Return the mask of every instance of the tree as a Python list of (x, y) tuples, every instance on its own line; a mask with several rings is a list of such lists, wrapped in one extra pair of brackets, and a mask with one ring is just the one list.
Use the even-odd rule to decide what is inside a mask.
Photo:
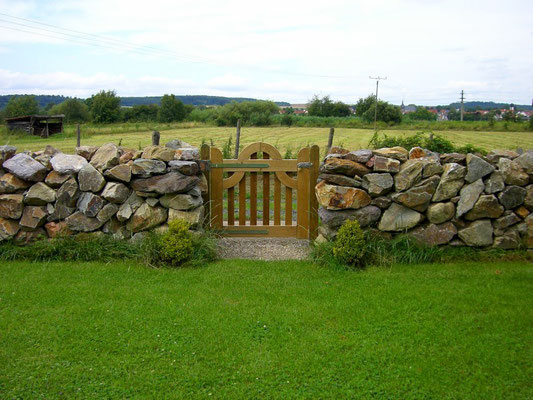
[(339, 101), (335, 102), (332, 101), (329, 96), (324, 96), (321, 100), (316, 94), (309, 102), (307, 107), (308, 115), (312, 116), (325, 117), (345, 117), (350, 115), (351, 111), (348, 105), (344, 103)]
[(96, 123), (112, 123), (118, 121), (120, 117), (120, 99), (113, 90), (107, 91), (102, 90), (98, 93), (87, 100), (88, 105), (92, 120)]
[(424, 107), (417, 107), (415, 112), (409, 113), (408, 116), (411, 120), (419, 120), (434, 121), (437, 119), (437, 115), (433, 113), (432, 113)]
[(157, 119), (161, 122), (170, 122), (181, 121), (185, 118), (186, 114), (185, 106), (180, 100), (176, 99), (175, 95), (171, 94), (171, 95), (166, 94), (162, 97)]
[(80, 123), (88, 121), (90, 117), (88, 106), (83, 102), (77, 99), (73, 98), (74, 99), (69, 99), (59, 104), (52, 107), (49, 111), (50, 115), (61, 114), (65, 114), (65, 123)]
[(138, 122), (142, 122), (157, 121), (158, 117), (159, 110), (159, 106), (156, 104), (147, 104), (143, 105), (134, 105), (133, 107), (124, 109), (124, 113), (123, 116), (125, 121)]
[(7, 118), (27, 115), (38, 114), (39, 110), (39, 105), (34, 96), (12, 96), (6, 106), (5, 111), (5, 117)]
[[(388, 123), (398, 123), (402, 121), (402, 116), (400, 107), (392, 105), (387, 102), (379, 100), (377, 104), (377, 120)], [(368, 122), (374, 121), (376, 105), (375, 96), (370, 94), (366, 99), (360, 98), (356, 106), (356, 115)]]

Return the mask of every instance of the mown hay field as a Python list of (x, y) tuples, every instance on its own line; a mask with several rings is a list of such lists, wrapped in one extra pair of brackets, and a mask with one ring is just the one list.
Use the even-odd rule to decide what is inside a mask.
[[(143, 148), (151, 143), (151, 131), (160, 130), (162, 143), (178, 138), (197, 146), (204, 142), (221, 148), (231, 136), (234, 142), (235, 127), (216, 127), (190, 123), (180, 124), (116, 124), (96, 126), (90, 125), (82, 125), (82, 145), (101, 145), (108, 142), (120, 143), (129, 148)], [(295, 153), (302, 147), (312, 144), (317, 144), (323, 149), (327, 144), (329, 128), (282, 127), (242, 127), (241, 132), (241, 146), (262, 140), (279, 148), (283, 155), (288, 149)], [(533, 132), (444, 131), (436, 132), (459, 146), (471, 144), (486, 150), (499, 149), (533, 148)], [(63, 133), (45, 139), (31, 136), (8, 134), (3, 131), (0, 135), (0, 144), (12, 144), (20, 150), (38, 150), (49, 144), (66, 152), (74, 152), (76, 145), (75, 125), (68, 125)], [(366, 148), (374, 130), (368, 129), (335, 128), (334, 145), (339, 145), (351, 149)], [(416, 130), (390, 130), (379, 132), (394, 136), (411, 135), (416, 133)]]

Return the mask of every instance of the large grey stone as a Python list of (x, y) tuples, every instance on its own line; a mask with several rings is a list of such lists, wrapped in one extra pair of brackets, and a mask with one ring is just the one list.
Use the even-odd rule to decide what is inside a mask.
[(172, 171), (176, 171), (181, 173), (185, 175), (196, 175), (199, 171), (199, 167), (197, 163), (193, 161), (187, 161), (173, 160), (168, 162), (169, 170)]
[(424, 167), (427, 163), (421, 160), (417, 159), (413, 159), (408, 161), (401, 165), (400, 170), (395, 176), (394, 180), (395, 190), (398, 191), (403, 191), (409, 189), (417, 183), (421, 181), (422, 177), (422, 172)]
[(474, 204), (478, 201), (479, 197), (484, 189), (484, 184), (482, 179), (478, 179), (478, 180), (470, 184), (466, 185), (461, 189), (460, 194), (460, 199), (457, 205), (456, 213), (456, 217), (459, 218), (461, 217), (473, 208)]
[(18, 219), (22, 216), (23, 208), (24, 208), (23, 201), (23, 195), (17, 194), (5, 194), (0, 196), (0, 218)]
[(521, 167), (518, 163), (509, 159), (505, 158), (501, 158), (498, 163), (499, 170), (502, 174), (505, 184), (510, 185), (526, 186), (529, 182), (529, 176)]
[(467, 166), (467, 173), (465, 177), (466, 182), (471, 183), (493, 172), (495, 168), (491, 164), (479, 157), (473, 154), (469, 153), (466, 158)]
[(76, 155), (78, 155), (84, 158), (88, 161), (90, 161), (92, 157), (98, 149), (98, 147), (96, 146), (81, 146), (75, 148)]
[(108, 170), (106, 170), (104, 174), (108, 179), (115, 180), (126, 183), (130, 182), (132, 174), (130, 166), (126, 164), (120, 164)]
[(322, 207), (319, 208), (318, 214), (322, 223), (333, 229), (337, 229), (344, 224), (345, 221), (350, 220), (357, 220), (362, 228), (370, 226), (376, 223), (379, 219), (381, 215), (381, 210), (375, 206), (370, 205), (357, 210), (348, 209), (332, 211)]
[(28, 155), (23, 153), (19, 153), (5, 161), (2, 167), (20, 179), (27, 181), (36, 182), (43, 181), (47, 173), (46, 167)]
[(127, 186), (122, 183), (114, 182), (108, 182), (104, 188), (102, 192), (101, 196), (107, 200), (112, 203), (119, 204), (124, 203), (130, 195), (130, 190)]
[[(530, 211), (532, 211), (533, 209), (533, 185), (530, 185), (526, 187), (526, 196), (524, 200), (524, 206)], [(1, 177), (0, 180), (1, 182)]]
[(132, 170), (132, 174), (138, 176), (144, 177), (148, 177), (152, 175), (165, 173), (167, 169), (165, 162), (158, 160), (140, 158), (133, 161)]
[(435, 176), (421, 182), (416, 186), (404, 192), (392, 194), (391, 199), (396, 202), (420, 212), (422, 212), (426, 210), (439, 183), (439, 177)]
[(481, 195), (471, 210), (467, 212), (464, 216), (465, 219), (470, 221), (489, 218), (493, 219), (498, 218), (503, 214), (504, 210), (503, 206), (498, 202), (497, 198), (493, 195)]
[(187, 194), (166, 194), (159, 199), (161, 205), (167, 208), (171, 208), (177, 210), (182, 210), (187, 211), (198, 207), (204, 203), (202, 197), (198, 197)]
[(90, 192), (83, 192), (79, 198), (77, 204), (77, 208), (88, 217), (95, 217), (104, 205), (105, 201), (101, 197)]
[(0, 177), (0, 194), (8, 194), (17, 192), (17, 191), (25, 189), (31, 186), (31, 182), (24, 181), (18, 178), (14, 175), (10, 173), (6, 173)]
[(167, 211), (169, 212), (168, 217), (168, 222), (178, 219), (179, 220), (183, 220), (189, 223), (191, 228), (195, 229), (199, 227), (203, 224), (205, 215), (204, 214), (204, 209), (203, 205), (192, 210), (186, 211), (173, 209), (171, 208)]
[(113, 217), (118, 211), (119, 210), (119, 206), (115, 204), (111, 203), (107, 203), (98, 213), (96, 217), (101, 223), (105, 223)]
[(67, 207), (75, 207), (78, 199), (81, 193), (79, 190), (78, 184), (74, 178), (70, 178), (61, 186), (57, 192), (57, 198), (56, 209), (58, 204), (63, 205)]
[(187, 176), (177, 172), (171, 172), (166, 174), (144, 179), (137, 179), (132, 181), (131, 184), (132, 189), (141, 192), (154, 192), (159, 194), (174, 193), (182, 193), (187, 192), (199, 183), (199, 178), (195, 176)]
[(24, 208), (22, 217), (19, 223), (22, 228), (28, 230), (33, 230), (43, 225), (46, 221), (48, 215), (46, 207), (42, 206), (28, 206)]
[(523, 170), (530, 175), (533, 175), (533, 150), (528, 150), (528, 151), (524, 153), (518, 157), (514, 160)]
[(38, 182), (30, 187), (25, 195), (24, 199), (24, 203), (30, 205), (45, 205), (48, 203), (53, 203), (56, 199), (56, 191), (44, 183)]
[(137, 210), (128, 222), (127, 225), (128, 230), (135, 233), (153, 228), (161, 224), (167, 220), (168, 212), (167, 208), (159, 207), (150, 207), (147, 203), (143, 203)]
[(318, 176), (318, 182), (323, 181), (329, 184), (337, 185), (342, 186), (349, 186), (358, 188), (362, 187), (362, 179), (356, 175), (352, 178), (343, 175), (333, 174), (329, 174), (323, 173)]
[(501, 191), (505, 188), (505, 184), (503, 176), (501, 172), (499, 171), (494, 171), (490, 176), (490, 177), (486, 179), (485, 184), (485, 193), (488, 194), (492, 194), (497, 193)]
[(367, 206), (371, 201), (371, 197), (363, 190), (351, 187), (330, 185), (322, 181), (316, 185), (315, 190), (318, 202), (322, 206), (332, 210), (338, 210), (350, 208), (357, 209)]
[(494, 239), (493, 247), (506, 250), (518, 249), (521, 244), (521, 239), (518, 230), (512, 229), (503, 233), (503, 235), (499, 236)]
[(427, 213), (427, 217), (430, 222), (435, 224), (439, 224), (443, 223), (452, 219), (455, 214), (455, 205), (451, 202), (446, 202), (444, 203), (435, 203), (428, 206)]
[(358, 150), (349, 152), (342, 157), (344, 158), (353, 161), (365, 164), (372, 158), (373, 154), (374, 153), (370, 150), (366, 149), (361, 149), (363, 150)]
[(95, 193), (100, 191), (104, 186), (106, 182), (104, 178), (101, 173), (97, 170), (90, 164), (85, 164), (81, 169), (78, 174), (78, 178), (80, 190), (85, 192), (89, 191)]
[(423, 243), (430, 246), (434, 246), (448, 244), (453, 238), (457, 234), (457, 230), (452, 222), (446, 222), (438, 225), (432, 223), (425, 227), (419, 227), (414, 229), (410, 234), (418, 240)]
[(395, 173), (399, 172), (400, 168), (400, 161), (390, 158), (379, 156), (375, 156), (373, 159), (373, 168), (375, 172), (384, 172)]
[(20, 228), (18, 221), (1, 217), (0, 218), (0, 242), (6, 240), (8, 240), (14, 237), (18, 232)]
[(102, 172), (115, 166), (119, 164), (119, 161), (121, 153), (119, 148), (113, 143), (108, 143), (100, 147), (94, 154), (91, 159), (90, 164), (94, 167), (99, 171)]
[(87, 216), (80, 211), (78, 211), (73, 214), (67, 217), (65, 221), (69, 229), (73, 231), (80, 232), (91, 232), (97, 230), (104, 224), (96, 218), (90, 217)]
[(407, 160), (409, 156), (409, 152), (404, 148), (399, 146), (395, 146), (395, 147), (386, 148), (382, 148), (374, 150), (373, 152), (375, 155), (393, 159), (395, 159), (401, 162), (407, 161)]
[(62, 174), (54, 170), (53, 170), (48, 173), (48, 174), (45, 179), (45, 183), (52, 188), (58, 188), (69, 179), (71, 178), (71, 174)]
[(433, 202), (437, 202), (450, 199), (454, 197), (460, 190), (464, 183), (464, 177), (466, 173), (466, 168), (456, 163), (448, 163), (444, 165), (443, 172), (440, 182), (437, 188), (433, 197)]
[(142, 198), (138, 196), (135, 192), (132, 192), (128, 198), (120, 207), (117, 213), (117, 217), (118, 221), (123, 222), (129, 219), (135, 212), (144, 202)]
[(398, 232), (407, 230), (414, 227), (423, 220), (424, 216), (418, 212), (393, 202), (390, 207), (384, 212), (378, 227), (378, 230)]
[(492, 150), (486, 155), (486, 159), (491, 162), (494, 163), (498, 163), (501, 158), (514, 159), (518, 157), (520, 155), (516, 152), (511, 150)]
[(362, 187), (367, 190), (367, 191), (372, 197), (376, 197), (381, 196), (387, 193), (392, 189), (393, 183), (393, 179), (391, 174), (387, 173), (370, 173), (363, 176)]
[(16, 152), (16, 147), (9, 145), (4, 145), (0, 146), (0, 168), (2, 168), (3, 163), (7, 160), (14, 156)]
[(145, 148), (142, 154), (141, 159), (150, 159), (159, 160), (167, 162), (174, 159), (175, 155), (175, 150), (167, 147), (159, 146), (152, 145)]
[(488, 246), (493, 243), (493, 229), (492, 225), (490, 221), (485, 219), (472, 222), (465, 228), (459, 230), (458, 234), (461, 240), (462, 240), (469, 246), (473, 246), (477, 247)]
[(506, 211), (503, 216), (493, 221), (493, 227), (496, 229), (505, 229), (520, 222), (521, 222), (521, 220), (516, 214), (511, 211)]
[(523, 204), (527, 192), (525, 188), (518, 186), (507, 186), (503, 191), (499, 193), (498, 198), (500, 202), (505, 208), (507, 210), (515, 208)]
[(346, 159), (336, 158), (330, 158), (325, 161), (325, 163), (320, 166), (320, 172), (324, 173), (333, 174), (340, 174), (345, 175), (351, 177), (357, 176), (361, 176), (361, 177), (370, 172), (370, 170), (364, 165), (360, 163)]
[(51, 158), (50, 163), (53, 169), (54, 170), (61, 174), (75, 174), (79, 172), (83, 166), (87, 164), (87, 160), (79, 155), (72, 155), (60, 153)]

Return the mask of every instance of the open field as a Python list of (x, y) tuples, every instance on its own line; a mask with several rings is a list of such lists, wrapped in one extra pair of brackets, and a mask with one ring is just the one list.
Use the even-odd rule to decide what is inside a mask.
[(130, 263), (2, 263), (0, 274), (0, 398), (328, 398), (455, 398), (470, 399), (491, 398), (522, 399), (533, 397), (533, 265), (525, 263), (477, 263), (401, 266), (353, 271), (325, 269), (308, 262), (266, 262), (230, 260), (194, 269), (151, 269)]
[[(151, 132), (155, 129), (161, 131), (161, 144), (173, 139), (178, 138), (198, 146), (204, 141), (208, 143), (212, 142), (220, 148), (226, 143), (229, 137), (235, 135), (235, 128), (229, 127), (216, 127), (187, 123), (170, 125), (154, 124), (120, 124), (96, 126), (82, 126), (82, 145), (99, 145), (109, 142), (117, 143), (121, 140), (122, 145), (132, 148), (143, 148), (151, 143)], [(294, 153), (303, 146), (314, 144), (319, 145), (322, 149), (326, 146), (329, 132), (328, 128), (275, 127), (243, 127), (241, 131), (241, 144), (245, 145), (258, 141), (264, 141), (274, 145), (280, 149), (283, 155), (289, 148)], [(533, 148), (533, 132), (494, 132), (472, 131), (438, 131), (437, 133), (447, 138), (457, 145), (472, 144), (487, 150), (503, 148), (509, 149), (524, 148)], [(68, 126), (65, 134), (55, 135), (47, 139), (42, 139), (38, 137), (7, 135), (4, 131), (0, 136), (0, 144), (11, 144), (16, 146), (21, 150), (39, 150), (48, 144), (67, 152), (73, 152), (76, 145), (75, 126)], [(343, 146), (350, 149), (366, 148), (374, 130), (366, 129), (336, 128), (334, 144)], [(415, 134), (416, 130), (400, 130), (379, 131), (393, 136)]]

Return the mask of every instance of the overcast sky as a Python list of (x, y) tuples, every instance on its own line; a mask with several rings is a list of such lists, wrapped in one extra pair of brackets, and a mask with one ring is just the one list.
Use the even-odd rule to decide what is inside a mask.
[(387, 80), (381, 81), (379, 97), (396, 104), (401, 102), (428, 105), (447, 104), (458, 100), (463, 88), (466, 100), (499, 101), (530, 105), (533, 97), (533, 1), (439, 0), (260, 1), (85, 0), (0, 0), (0, 94), (30, 93), (37, 94), (57, 94), (86, 97), (102, 89), (114, 89), (121, 96), (161, 95), (166, 93), (217, 95), (260, 98), (297, 103), (307, 102), (313, 95), (330, 95), (333, 99), (353, 103), (375, 90), (375, 83), (369, 76), (386, 76)]

